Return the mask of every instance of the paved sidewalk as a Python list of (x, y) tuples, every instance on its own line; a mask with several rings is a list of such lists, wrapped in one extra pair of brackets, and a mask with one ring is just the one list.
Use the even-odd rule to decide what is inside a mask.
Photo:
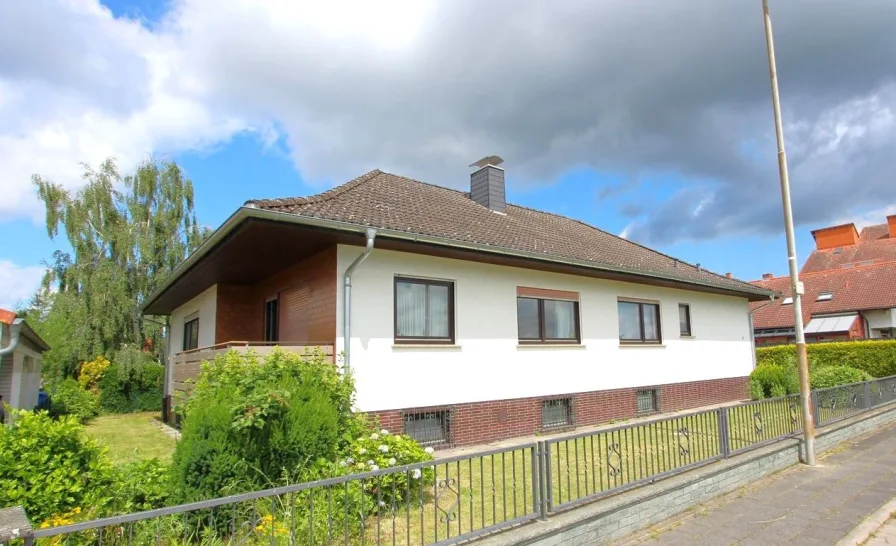
[[(896, 496), (896, 423), (836, 448), (821, 458), (817, 467), (795, 466), (747, 487), (695, 508), (685, 514), (620, 543), (628, 546), (641, 545), (730, 545), (747, 546), (760, 545), (813, 546), (834, 545), (864, 520)], [(877, 534), (884, 542), (873, 544), (896, 544), (895, 530), (892, 522)]]
[(896, 519), (891, 519), (889, 523), (886, 524), (873, 534), (872, 536), (866, 544), (866, 546), (889, 546), (893, 545), (896, 546)]

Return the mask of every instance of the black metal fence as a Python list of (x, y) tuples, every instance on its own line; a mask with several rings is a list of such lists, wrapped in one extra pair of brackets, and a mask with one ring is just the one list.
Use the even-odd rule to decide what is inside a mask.
[[(531, 521), (600, 497), (644, 484), (800, 433), (803, 419), (797, 394), (641, 422), (500, 449), (405, 466), (384, 469), (160, 509), (39, 530), (25, 542), (51, 545), (112, 544), (145, 545), (204, 544), (212, 545), (262, 544), (357, 545), (420, 545), (451, 544)], [(812, 392), (813, 416), (819, 427), (884, 404), (896, 402), (896, 376)], [(547, 406), (551, 418), (561, 421), (563, 404)]]

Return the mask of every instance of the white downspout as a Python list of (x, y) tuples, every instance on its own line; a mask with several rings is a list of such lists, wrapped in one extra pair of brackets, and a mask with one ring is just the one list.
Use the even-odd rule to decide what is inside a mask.
[(4, 348), (0, 348), (0, 357), (12, 354), (19, 344), (22, 325), (24, 323), (24, 319), (20, 318), (16, 318), (9, 326), (10, 338), (10, 344)]
[(752, 352), (753, 369), (755, 369), (757, 365), (756, 353), (755, 334), (753, 315), (756, 311), (774, 303), (775, 299), (775, 295), (773, 293), (770, 297), (770, 301), (751, 310), (748, 314), (750, 333)]
[(366, 233), (367, 239), (366, 245), (364, 250), (347, 269), (344, 275), (344, 302), (343, 319), (344, 323), (343, 327), (344, 339), (344, 363), (343, 368), (346, 373), (351, 372), (350, 359), (351, 335), (351, 292), (352, 284), (351, 277), (356, 268), (369, 256), (374, 247), (375, 238), (377, 233), (375, 229), (369, 228)]

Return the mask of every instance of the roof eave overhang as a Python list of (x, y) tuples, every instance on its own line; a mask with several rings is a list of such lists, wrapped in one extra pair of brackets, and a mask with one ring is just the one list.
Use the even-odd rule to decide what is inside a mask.
[[(769, 298), (775, 293), (761, 288), (740, 290), (727, 288), (689, 278), (658, 274), (626, 267), (614, 266), (495, 246), (390, 229), (376, 228), (378, 237), (500, 255), (542, 262), (559, 264), (588, 269), (673, 282), (692, 287), (709, 289), (747, 298), (751, 301), (761, 301)], [(263, 209), (249, 204), (237, 210), (149, 296), (140, 307), (141, 313), (166, 291), (185, 273), (197, 264), (246, 219), (258, 219), (288, 223), (363, 235), (371, 226)]]

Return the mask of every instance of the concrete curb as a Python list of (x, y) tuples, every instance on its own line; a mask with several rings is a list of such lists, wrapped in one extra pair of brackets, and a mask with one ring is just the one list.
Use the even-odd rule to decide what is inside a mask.
[(894, 513), (896, 513), (896, 498), (894, 498), (866, 519), (845, 537), (838, 542), (836, 546), (855, 546), (863, 544), (877, 531), (888, 522)]

